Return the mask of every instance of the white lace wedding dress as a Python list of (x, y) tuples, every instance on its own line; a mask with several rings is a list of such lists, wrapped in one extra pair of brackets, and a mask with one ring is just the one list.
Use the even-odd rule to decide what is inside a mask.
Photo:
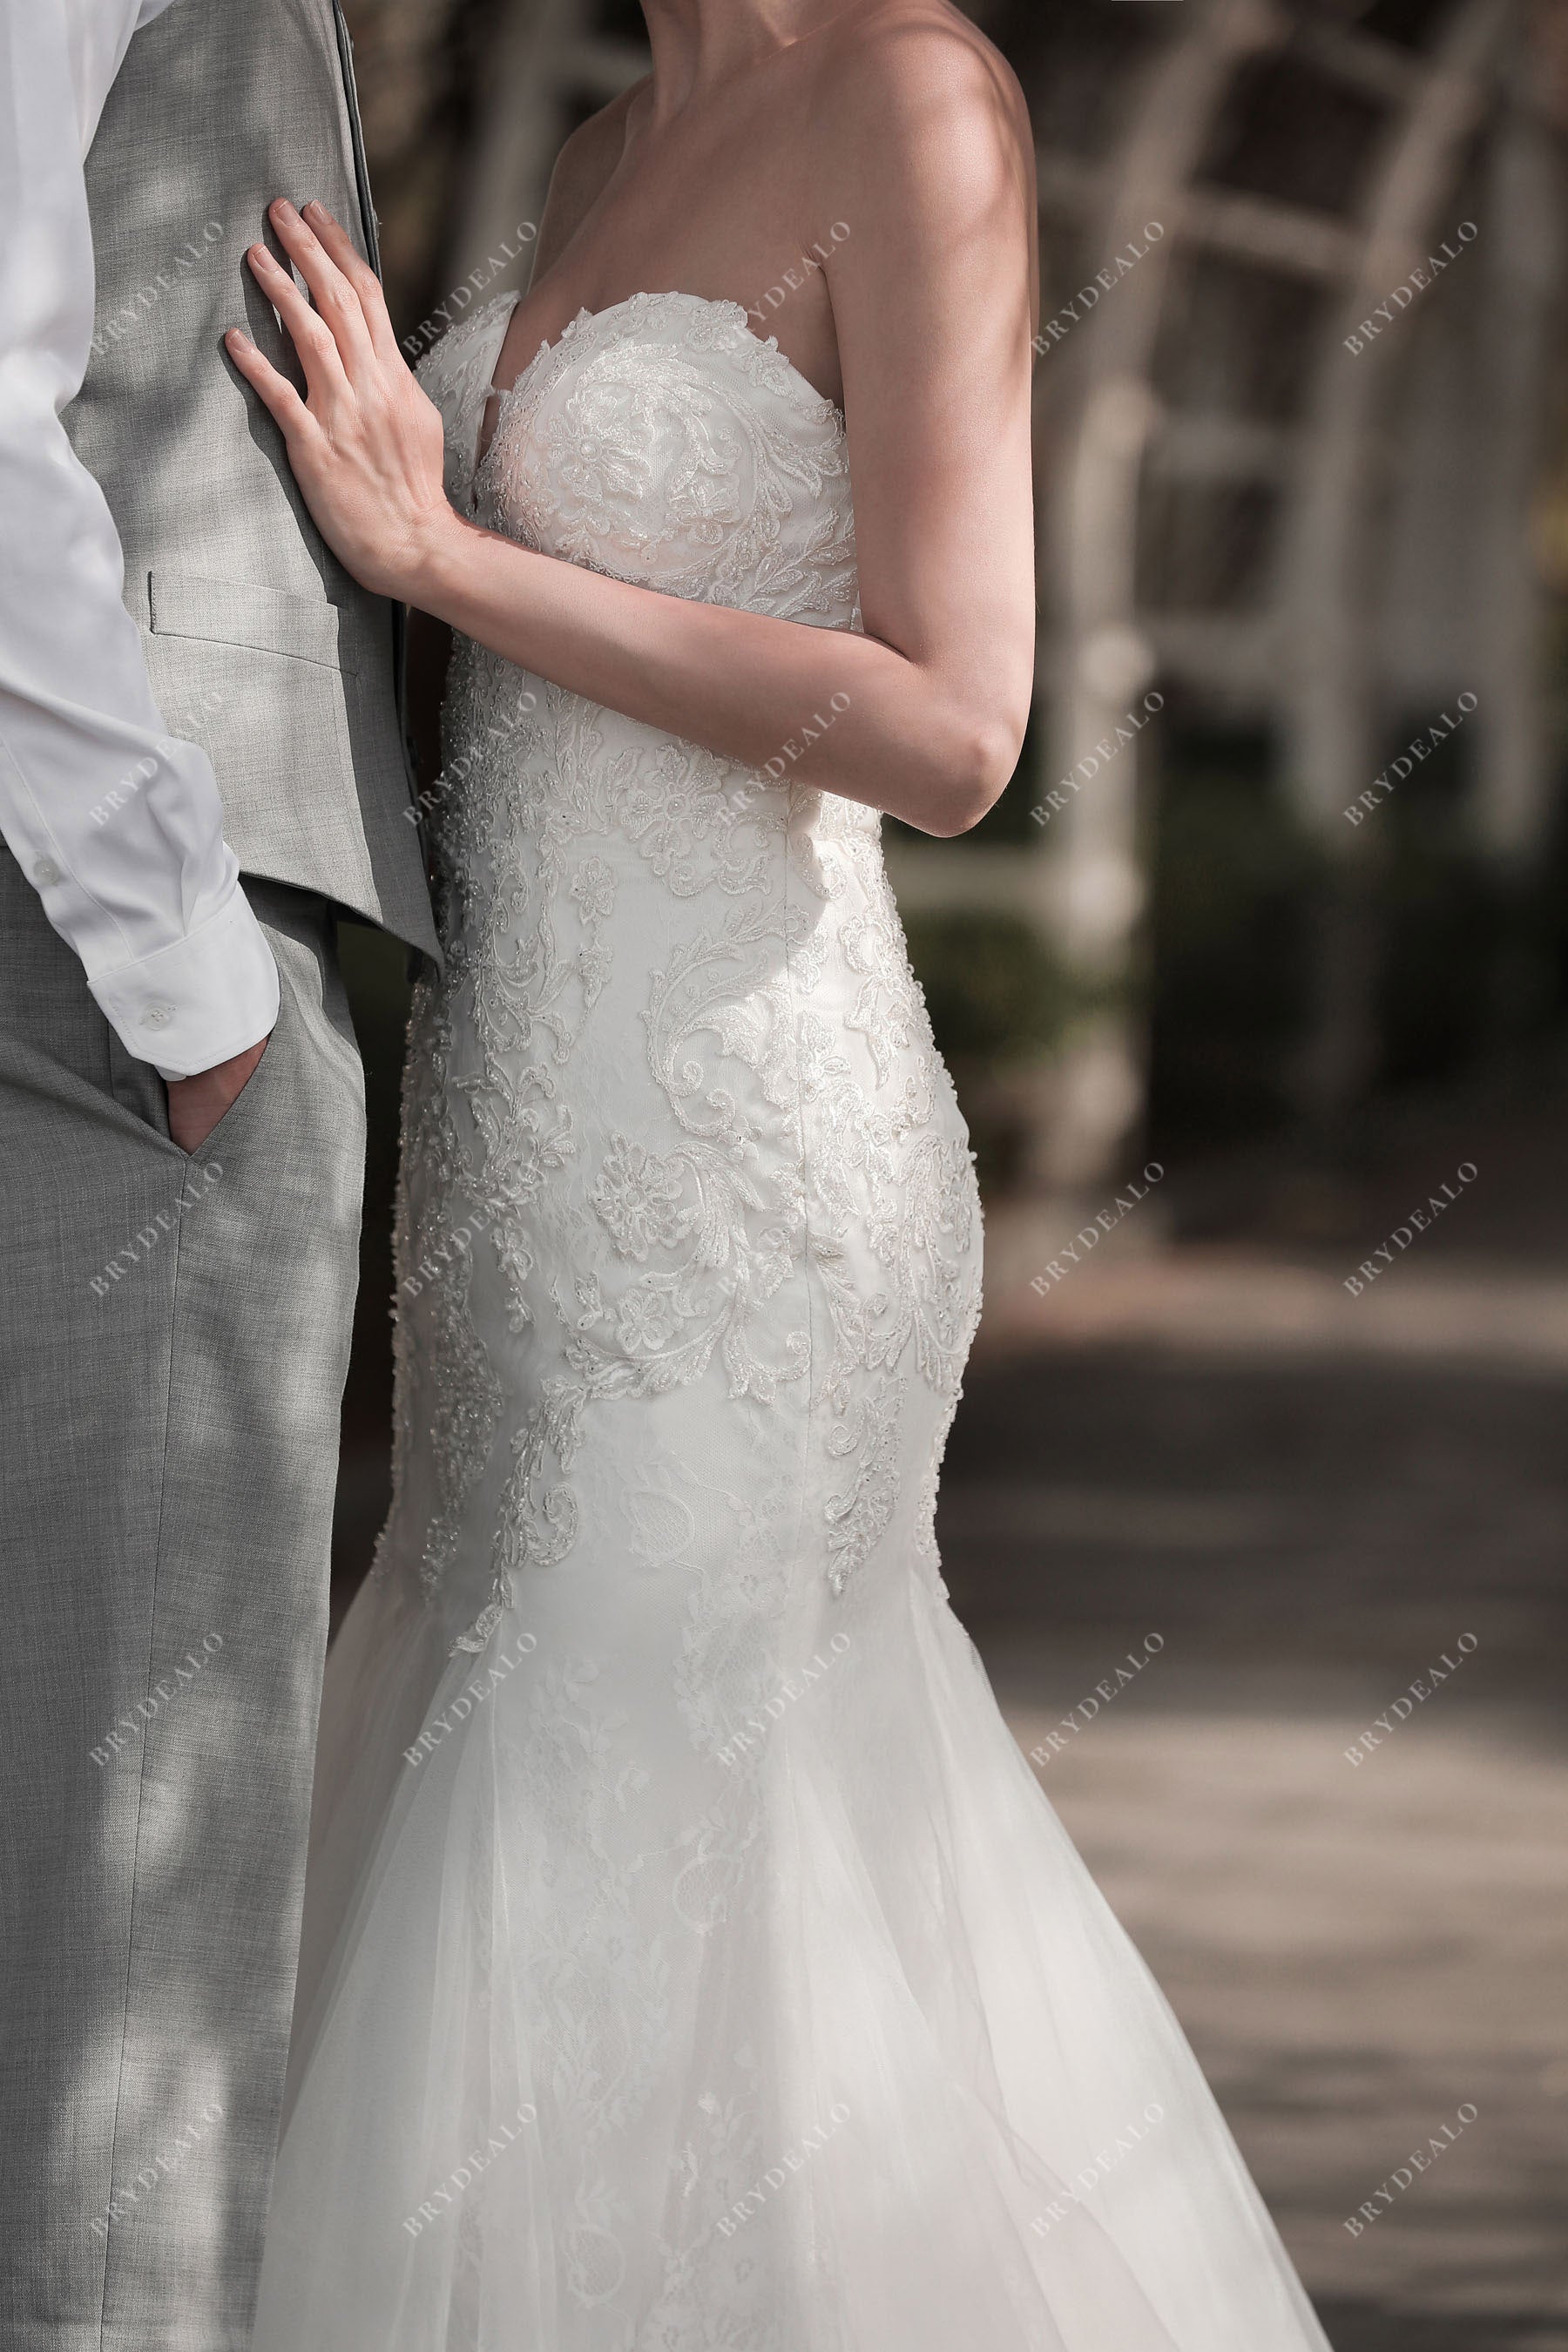
[[(1180, 2031), (1037, 1788), (946, 1600), (931, 1532), (938, 1467), (978, 1308), (980, 1221), (966, 1134), (910, 973), (869, 810), (755, 772), (603, 709), (464, 643), (451, 678), (437, 828), (449, 966), (416, 1000), (406, 1083), (395, 1500), (378, 1559), (330, 1661), (289, 2107), (268, 2234), (257, 2352), (1326, 2352), (1322, 2336)], [(655, 293), (578, 319), (506, 394), (476, 479), (475, 445), (510, 303), (449, 334), (422, 370), (446, 420), (453, 500), (525, 543), (628, 580), (818, 628), (859, 626), (844, 423), (731, 303)]]

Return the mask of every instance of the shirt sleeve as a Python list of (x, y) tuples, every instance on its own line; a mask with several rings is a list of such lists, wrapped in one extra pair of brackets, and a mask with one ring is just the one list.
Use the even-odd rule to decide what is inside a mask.
[(151, 688), (139, 629), (123, 604), (123, 553), (100, 487), (75, 457), (59, 415), (81, 386), (90, 355), (94, 317), (93, 255), (82, 161), (132, 36), (166, 0), (0, 0), (0, 833), (39, 896), (47, 919), (82, 961), (88, 987), (130, 1053), (171, 1079), (202, 1071), (266, 1037), (277, 1019), (279, 986), (271, 950), (241, 888), (212, 767), (198, 747), (169, 735)]

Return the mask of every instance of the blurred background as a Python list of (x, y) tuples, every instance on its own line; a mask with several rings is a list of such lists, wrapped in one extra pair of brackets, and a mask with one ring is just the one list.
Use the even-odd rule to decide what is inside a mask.
[[(1012, 790), (972, 836), (937, 844), (889, 824), (889, 856), (920, 975), (973, 1133), (988, 1211), (986, 1316), (949, 1454), (941, 1528), (949, 1584), (1041, 1780), (1182, 2015), (1340, 2352), (1563, 2352), (1568, 2346), (1568, 1749), (1562, 1701), (1568, 1481), (1568, 0), (974, 0), (1027, 93), (1037, 139), (1043, 278), (1037, 391), (1040, 628), (1036, 715)], [(524, 282), (551, 163), (564, 135), (647, 66), (636, 0), (348, 0), (392, 308), (401, 334)], [(371, 1188), (339, 1515), (336, 1606), (363, 1574), (386, 1500), (391, 1210), (405, 994), (397, 953), (358, 929), (344, 941), (374, 1097)], [(1344, 2222), (1447, 2124), (1446, 2153), (1357, 2233)], [(1131, 1650), (1149, 1661), (1112, 1701), (1090, 1702)], [(429, 742), (439, 677), (419, 682), (418, 733)]]

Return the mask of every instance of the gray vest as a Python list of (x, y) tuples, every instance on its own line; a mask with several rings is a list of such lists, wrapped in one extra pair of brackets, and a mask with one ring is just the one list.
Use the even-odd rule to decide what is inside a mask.
[(300, 380), (274, 317), (242, 261), (246, 247), (266, 235), (265, 206), (275, 196), (322, 200), (376, 259), (348, 46), (334, 0), (175, 0), (132, 41), (87, 162), (99, 295), (93, 355), (81, 392), (63, 418), (79, 456), (102, 486), (125, 549), (125, 603), (142, 628), (152, 680), (168, 728), (205, 747), (217, 772), (227, 836), (244, 870), (324, 893), (434, 953), (436, 945), (401, 719), (402, 614), (353, 582), (322, 541), (294, 484), (279, 433), (221, 349), (224, 329), (242, 322), (264, 352)]

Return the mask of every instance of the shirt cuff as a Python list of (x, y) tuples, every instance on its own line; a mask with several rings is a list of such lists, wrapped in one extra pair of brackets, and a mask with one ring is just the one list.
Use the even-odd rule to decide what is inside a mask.
[(261, 1042), (276, 1025), (280, 987), (273, 952), (242, 888), (237, 886), (226, 905), (197, 929), (134, 963), (121, 966), (89, 981), (89, 991), (131, 1055), (153, 1064), (165, 1081), (201, 1073)]

